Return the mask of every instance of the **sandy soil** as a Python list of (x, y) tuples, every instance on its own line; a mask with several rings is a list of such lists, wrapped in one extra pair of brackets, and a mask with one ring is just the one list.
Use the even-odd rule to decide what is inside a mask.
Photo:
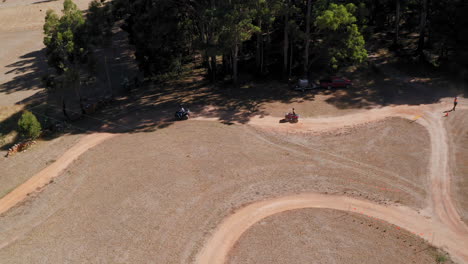
[[(466, 124), (459, 111), (442, 120), (440, 106), (397, 106), (364, 110), (355, 107), (376, 107), (369, 102), (342, 108), (326, 103), (330, 95), (316, 94), (314, 103), (300, 104), (299, 96), (290, 96), (291, 102), (271, 95), (268, 100), (244, 104), (249, 92), (233, 101), (229, 96), (205, 100), (214, 95), (208, 88), (203, 95), (199, 89), (185, 87), (178, 92), (168, 91), (165, 99), (163, 91), (157, 102), (172, 104), (176, 96), (185, 98), (184, 93), (194, 96), (193, 103), (205, 106), (212, 103), (226, 109), (196, 120), (181, 122), (155, 132), (115, 135), (105, 134), (88, 135), (54, 162), (0, 201), (0, 259), (7, 263), (147, 263), (149, 259), (156, 263), (223, 263), (241, 235), (247, 231), (230, 256), (232, 262), (262, 262), (257, 257), (271, 258), (267, 242), (275, 238), (274, 231), (290, 221), (299, 223), (290, 227), (294, 233), (311, 213), (319, 216), (314, 225), (327, 220), (323, 217), (345, 212), (308, 210), (272, 215), (295, 209), (316, 207), (361, 212), (373, 226), (380, 224), (379, 228), (391, 228), (388, 224), (372, 222), (381, 219), (413, 232), (438, 246), (445, 247), (461, 262), (468, 262), (468, 228), (461, 222), (459, 214), (466, 219)], [(0, 105), (12, 105), (38, 92), (39, 82), (44, 66), (42, 27), (46, 9), (61, 10), (62, 1), (8, 0), (0, 3), (0, 95)], [(402, 259), (392, 258), (393, 264), (405, 258), (417, 261), (430, 260), (430, 254), (424, 251), (419, 259), (414, 259), (406, 247), (390, 235), (409, 237), (405, 240), (424, 249), (421, 240), (396, 230), (385, 235), (361, 230), (345, 220), (359, 220), (365, 217), (349, 214), (341, 220), (327, 225), (340, 232), (320, 230), (318, 234), (335, 241), (341, 237), (356, 238), (341, 245), (357, 243), (374, 248), (374, 258), (400, 251)], [(59, 147), (51, 152), (32, 150), (12, 163), (0, 180), (11, 185), (4, 192), (25, 180), (26, 176), (10, 181), (16, 170), (14, 164), (22, 164), (29, 173), (39, 170), (60, 151)], [(249, 119), (250, 125), (222, 125), (215, 115), (229, 115), (230, 108), (254, 111), (257, 106), (266, 115)], [(303, 122), (295, 125), (278, 124), (278, 120), (294, 103)], [(325, 261), (359, 257), (349, 249), (343, 249), (338, 256), (314, 251), (301, 257), (328, 257)], [(257, 222), (272, 218), (272, 224), (259, 231)], [(287, 243), (295, 243), (304, 236), (282, 238)], [(290, 251), (276, 256), (285, 260), (294, 258)], [(77, 0), (78, 7), (85, 9), (90, 0)], [(25, 163), (35, 155), (42, 157), (29, 164)], [(415, 124), (401, 118), (419, 118)], [(317, 235), (312, 228), (307, 238)], [(68, 141), (54, 145), (67, 147)]]
[[(28, 199), (25, 205), (9, 211), (0, 220), (0, 234), (4, 238), (0, 257), (11, 263), (26, 261), (39, 262), (43, 261), (60, 262), (66, 259), (72, 262), (80, 262), (95, 258), (104, 262), (144, 262), (149, 258), (159, 263), (187, 263), (193, 261), (205, 238), (232, 209), (256, 201), (288, 194), (317, 192), (341, 194), (351, 191), (356, 196), (367, 197), (383, 204), (391, 202), (392, 196), (372, 186), (362, 184), (369, 176), (358, 164), (353, 170), (352, 164), (342, 165), (343, 161), (326, 155), (310, 155), (288, 142), (268, 143), (269, 139), (255, 129), (239, 125), (230, 126), (208, 121), (188, 121), (151, 133), (127, 134), (111, 139), (87, 152), (67, 169), (67, 173), (58, 178), (34, 199)], [(352, 147), (358, 152), (363, 139), (357, 139)], [(375, 177), (385, 179), (386, 173), (375, 171)], [(359, 182), (343, 181), (343, 174)], [(391, 184), (385, 187), (392, 189), (400, 186)], [(44, 249), (51, 254), (37, 254)], [(405, 120), (391, 120), (397, 123)]]
[(66, 135), (50, 141), (38, 141), (38, 143), (25, 152), (7, 158), (5, 157), (6, 151), (0, 151), (0, 165), (1, 169), (0, 178), (0, 199), (12, 190), (29, 179), (29, 178), (54, 162), (60, 157), (62, 156), (65, 151), (73, 146), (81, 137), (81, 135)]
[[(14, 104), (23, 100), (35, 94), (40, 91), (40, 78), (45, 73), (46, 63), (43, 48), (43, 28), (45, 14), (48, 9), (52, 9), (59, 13), (63, 8), (63, 1), (16, 0), (9, 0), (5, 2), (0, 1), (0, 41), (0, 106), (5, 106)], [(75, 3), (82, 9), (86, 9), (91, 0), (76, 0)]]
[(300, 95), (303, 95), (304, 99), (297, 99), (292, 102), (286, 103), (277, 102), (265, 104), (259, 109), (268, 113), (272, 116), (277, 117), (283, 117), (286, 111), (290, 111), (291, 105), (295, 107), (296, 112), (300, 114), (301, 117), (316, 117), (337, 116), (360, 112), (364, 112), (369, 108), (358, 109), (360, 108), (354, 107), (345, 109), (341, 109), (336, 106), (332, 104), (322, 103), (306, 103), (301, 103), (310, 100), (308, 97), (313, 96), (313, 100), (316, 102), (324, 102), (329, 99), (339, 96), (339, 94), (343, 92), (342, 90), (337, 90), (330, 95), (319, 94), (324, 92), (324, 90), (320, 90), (317, 92), (311, 92), (311, 91), (304, 93), (296, 92)]
[[(41, 30), (42, 32), (46, 11), (50, 9), (60, 13), (63, 8), (63, 0), (55, 1), (27, 0), (8, 0), (5, 2), (0, 1), (0, 24), (2, 25), (0, 32), (15, 32), (31, 30)], [(82, 10), (86, 9), (91, 0), (74, 0), (74, 3)]]
[[(457, 260), (464, 263), (468, 261), (468, 255), (465, 250), (468, 246), (468, 227), (463, 223), (451, 198), (451, 180), (449, 167), (449, 147), (443, 120), (440, 115), (442, 107), (433, 107), (432, 111), (426, 111), (423, 119), (417, 120), (428, 129), (431, 140), (431, 154), (429, 170), (430, 190), (429, 202), (430, 206), (424, 209), (424, 217), (416, 215), (407, 210), (402, 213), (397, 213), (401, 208), (390, 206), (384, 208), (376, 205), (369, 205), (375, 212), (371, 215), (395, 224), (401, 225), (405, 228), (421, 235), (430, 230), (440, 239), (433, 244), (440, 246), (446, 246)], [(346, 200), (350, 203), (349, 199), (343, 200), (337, 197), (326, 197), (310, 194), (309, 195), (285, 197), (274, 200), (258, 202), (244, 208), (225, 219), (209, 240), (197, 258), (197, 263), (222, 263), (226, 260), (228, 253), (242, 233), (256, 222), (273, 214), (289, 210), (311, 207), (320, 207), (351, 211), (345, 208)], [(389, 215), (401, 215), (394, 219)], [(348, 119), (355, 119), (352, 115)]]
[(91, 134), (82, 138), (78, 143), (61, 155), (60, 155), (58, 159), (45, 168), (9, 193), (0, 199), (0, 214), (5, 212), (23, 200), (32, 193), (39, 190), (46, 185), (50, 183), (77, 158), (83, 153), (105, 140), (114, 136), (114, 134), (102, 133), (97, 134)]
[[(382, 192), (393, 201), (397, 201), (419, 209), (426, 205), (427, 176), (430, 150), (428, 143), (430, 140), (428, 131), (421, 125), (406, 119), (394, 117), (364, 125), (352, 127), (314, 135), (291, 133), (286, 136), (282, 133), (278, 133), (271, 130), (265, 131), (265, 136), (273, 140), (287, 142), (309, 155), (316, 155), (327, 156), (334, 159), (349, 170), (357, 170), (364, 174), (361, 179), (351, 179), (345, 175), (341, 176), (344, 186), (347, 182), (373, 188), (376, 193)], [(351, 189), (346, 194), (355, 195)]]
[(452, 194), (458, 210), (463, 221), (468, 224), (468, 176), (468, 119), (468, 110), (460, 110), (453, 111), (446, 120), (448, 140), (452, 143), (451, 145), (450, 152), (451, 156), (449, 168), (453, 176), (452, 186), (453, 190)]
[(348, 213), (327, 209), (305, 209), (285, 212), (268, 217), (255, 224), (240, 238), (231, 252), (228, 263), (234, 264), (263, 263), (393, 263), (419, 263), (423, 264), (436, 263), (436, 255), (441, 254), (431, 247), (421, 238), (415, 237), (410, 233), (387, 223), (355, 213)]

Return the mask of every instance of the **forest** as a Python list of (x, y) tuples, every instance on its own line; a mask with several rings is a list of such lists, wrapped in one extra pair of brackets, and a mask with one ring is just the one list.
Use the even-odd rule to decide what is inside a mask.
[(350, 65), (361, 65), (367, 61), (370, 49), (382, 46), (394, 52), (400, 58), (428, 65), (434, 69), (454, 74), (458, 77), (466, 78), (468, 69), (468, 15), (468, 2), (461, 0), (351, 0), (347, 1), (331, 0), (214, 0), (205, 1), (185, 0), (97, 0), (91, 3), (88, 12), (83, 15), (70, 0), (66, 0), (63, 17), (49, 11), (44, 27), (49, 65), (54, 67), (59, 75), (76, 76), (78, 70), (91, 63), (93, 50), (98, 46), (105, 45), (113, 27), (118, 21), (129, 36), (129, 42), (135, 47), (135, 58), (142, 73), (147, 77), (180, 73), (184, 65), (198, 57), (207, 74), (206, 78), (213, 82), (228, 78), (234, 83), (239, 82), (239, 72), (255, 73), (258, 78), (277, 78), (285, 80), (300, 76), (309, 77), (316, 74), (333, 74)]

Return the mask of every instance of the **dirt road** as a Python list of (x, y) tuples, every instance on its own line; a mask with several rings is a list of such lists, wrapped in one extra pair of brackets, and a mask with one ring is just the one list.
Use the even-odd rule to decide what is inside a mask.
[(39, 190), (48, 184), (51, 180), (59, 175), (64, 170), (75, 160), (82, 154), (91, 148), (112, 137), (116, 136), (116, 134), (102, 133), (94, 133), (96, 134), (91, 134), (84, 137), (75, 145), (66, 152), (58, 159), (53, 163), (35, 175), (27, 181), (2, 198), (0, 201), (0, 215), (27, 198), (28, 195)]
[[(197, 257), (197, 263), (225, 263), (228, 253), (243, 233), (254, 224), (266, 217), (285, 211), (306, 208), (326, 208), (347, 211), (356, 211), (391, 223), (413, 232), (428, 239), (432, 237), (434, 245), (446, 248), (455, 259), (463, 263), (468, 263), (468, 228), (461, 219), (452, 201), (450, 193), (450, 173), (448, 169), (448, 147), (445, 129), (440, 113), (440, 108), (434, 109), (411, 107), (397, 107), (371, 111), (367, 113), (308, 122), (312, 120), (304, 120), (300, 127), (294, 127), (293, 130), (302, 129), (312, 130), (316, 128), (321, 129), (331, 128), (338, 126), (357, 124), (376, 120), (390, 116), (408, 117), (415, 114), (424, 109), (424, 118), (417, 120), (429, 130), (431, 139), (431, 160), (430, 177), (431, 191), (429, 196), (431, 200), (429, 211), (432, 218), (423, 216), (408, 207), (383, 206), (346, 197), (328, 196), (317, 194), (306, 194), (285, 197), (254, 203), (238, 211), (223, 221)], [(255, 119), (254, 123), (263, 126), (270, 127), (274, 126), (272, 119)]]
[[(345, 126), (353, 126), (376, 121), (393, 116), (398, 116), (413, 119), (424, 116), (416, 120), (430, 131), (431, 143), (431, 165), (430, 176), (431, 192), (429, 196), (430, 206), (421, 213), (406, 206), (387, 206), (343, 196), (337, 196), (311, 193), (307, 193), (256, 202), (237, 211), (222, 222), (197, 256), (197, 263), (223, 263), (233, 246), (242, 234), (254, 224), (260, 220), (271, 215), (286, 211), (307, 208), (328, 208), (338, 210), (357, 212), (378, 219), (386, 221), (416, 234), (449, 251), (455, 259), (463, 263), (468, 262), (468, 256), (466, 252), (468, 245), (468, 237), (465, 226), (459, 216), (450, 196), (450, 175), (447, 164), (448, 147), (443, 122), (438, 114), (440, 110), (438, 106), (426, 106), (414, 107), (402, 106), (400, 107), (388, 107), (372, 110), (367, 113), (361, 113), (339, 117), (311, 119), (304, 119), (296, 126), (285, 124), (279, 128), (284, 132), (323, 131), (335, 129)], [(62, 171), (79, 156), (88, 149), (113, 136), (109, 134), (93, 134), (85, 137), (62, 157), (0, 201), (0, 213), (4, 212), (28, 196), (27, 194), (41, 188)], [(254, 118), (250, 124), (268, 129), (278, 128), (277, 118), (266, 117), (264, 118)], [(4, 247), (12, 241), (2, 241)]]
[(302, 194), (300, 195), (290, 196), (258, 202), (250, 205), (239, 210), (223, 221), (198, 256), (197, 263), (225, 263), (226, 257), (231, 249), (242, 234), (254, 224), (263, 219), (269, 216), (286, 211), (308, 208), (326, 208), (347, 211), (358, 212), (373, 218), (381, 219), (400, 227), (411, 231), (429, 240), (434, 236), (435, 238), (433, 242), (437, 246), (446, 246), (451, 254), (466, 262), (468, 258), (466, 251), (468, 247), (468, 239), (464, 236), (449, 229), (442, 223), (428, 219), (418, 213), (412, 209), (403, 206), (393, 207), (377, 205), (373, 203), (342, 196), (334, 196), (318, 194)]

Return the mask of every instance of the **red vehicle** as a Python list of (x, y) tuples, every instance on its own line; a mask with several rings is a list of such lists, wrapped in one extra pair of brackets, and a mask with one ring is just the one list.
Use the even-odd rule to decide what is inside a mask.
[(285, 118), (284, 120), (285, 122), (296, 123), (298, 122), (299, 117), (295, 112), (293, 107), (293, 111), (285, 114)]
[(321, 80), (320, 82), (320, 86), (324, 88), (329, 88), (327, 89), (336, 88), (350, 88), (348, 87), (352, 86), (352, 82), (348, 79), (340, 77), (332, 77), (329, 79)]

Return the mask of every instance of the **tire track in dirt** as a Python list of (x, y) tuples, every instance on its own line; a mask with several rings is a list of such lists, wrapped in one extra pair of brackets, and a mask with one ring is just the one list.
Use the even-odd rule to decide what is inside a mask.
[[(453, 203), (450, 196), (450, 175), (447, 168), (448, 156), (448, 148), (443, 123), (433, 114), (428, 113), (427, 122), (420, 122), (430, 130), (431, 140), (431, 192), (433, 214), (437, 214), (438, 218), (428, 219), (418, 214), (415, 210), (402, 206), (383, 206), (367, 201), (359, 200), (347, 197), (316, 194), (312, 193), (285, 197), (254, 203), (239, 210), (224, 220), (197, 256), (197, 263), (223, 263), (229, 251), (242, 234), (251, 226), (260, 220), (271, 215), (285, 211), (306, 208), (327, 208), (346, 211), (357, 211), (402, 227), (413, 232), (427, 234), (431, 233), (438, 238), (433, 243), (437, 246), (444, 247), (459, 261), (468, 262), (468, 255), (466, 251), (468, 244), (467, 228), (461, 220)], [(36, 191), (49, 183), (51, 179), (57, 176), (84, 152), (116, 134), (99, 133), (85, 136), (81, 140), (54, 163), (37, 174), (25, 183), (0, 200), (0, 214), (5, 212), (26, 198), (29, 193)], [(392, 116), (408, 117), (422, 107), (394, 107), (394, 112), (390, 108), (372, 111), (372, 115), (366, 119), (366, 114), (359, 114), (342, 117), (330, 118), (335, 121), (323, 122), (323, 118), (319, 119), (307, 119), (305, 125), (294, 128), (299, 130), (315, 131), (324, 131), (350, 125), (362, 124)], [(276, 126), (277, 119), (272, 118), (268, 119), (275, 122), (268, 125), (265, 118), (260, 122), (251, 122), (255, 125), (270, 127)]]
[[(312, 152), (316, 152), (330, 157), (327, 161), (333, 162), (339, 164), (357, 172), (362, 174), (367, 169), (375, 172), (379, 172), (389, 176), (393, 178), (406, 183), (416, 189), (423, 189), (420, 186), (396, 173), (365, 163), (340, 155), (322, 150), (314, 148), (297, 143), (293, 143), (279, 138), (275, 140), (282, 141), (281, 143), (273, 142), (275, 141), (264, 136), (254, 132), (249, 132), (255, 136), (259, 139), (269, 144), (282, 149), (299, 154), (306, 157), (310, 156)], [(391, 182), (398, 187), (398, 189), (412, 196), (412, 191), (400, 183)], [(284, 146), (284, 142), (293, 146), (293, 147)], [(385, 182), (388, 179), (382, 178), (381, 180)], [(376, 173), (372, 173), (373, 177)], [(297, 150), (292, 148), (299, 148)]]
[(43, 170), (36, 174), (27, 181), (9, 193), (0, 200), (0, 215), (4, 213), (27, 198), (29, 194), (40, 190), (67, 168), (75, 160), (82, 154), (93, 147), (112, 137), (117, 136), (117, 134), (103, 133), (94, 133), (83, 137), (80, 141), (67, 151), (53, 163), (45, 168)]
[[(447, 134), (441, 118), (437, 117), (434, 113), (427, 113), (426, 123), (426, 127), (429, 131), (431, 138), (431, 165), (430, 170), (431, 194), (431, 202), (434, 213), (439, 219), (453, 230), (462, 234), (466, 237), (468, 237), (468, 228), (462, 221), (460, 216), (452, 200), (451, 191), (451, 177), (448, 165), (449, 151)], [(468, 252), (468, 247), (466, 249)]]
[[(428, 129), (431, 141), (430, 174), (430, 189), (429, 196), (431, 200), (431, 206), (433, 218), (426, 218), (412, 209), (402, 206), (382, 206), (369, 202), (341, 196), (333, 196), (311, 193), (284, 197), (253, 203), (239, 210), (222, 221), (197, 256), (196, 263), (205, 264), (225, 263), (228, 254), (242, 234), (257, 222), (269, 216), (286, 211), (307, 208), (325, 208), (346, 211), (357, 210), (375, 218), (381, 219), (410, 231), (420, 234), (432, 234), (433, 245), (444, 248), (449, 251), (454, 259), (463, 263), (468, 263), (468, 228), (461, 219), (452, 201), (450, 193), (450, 173), (448, 169), (448, 145), (445, 128), (440, 117), (433, 113), (434, 109), (427, 111), (423, 121), (418, 121)], [(394, 111), (383, 110), (379, 112), (375, 111), (370, 119), (376, 121), (385, 117), (393, 116), (408, 117), (409, 113), (414, 115), (417, 108), (394, 107)], [(272, 118), (255, 123), (268, 127), (273, 127)], [(352, 120), (362, 123), (364, 119), (348, 116), (347, 125)], [(301, 129), (313, 128), (311, 124), (306, 123)], [(328, 122), (317, 123), (315, 125), (323, 128)], [(341, 117), (335, 120), (344, 120)], [(419, 110), (425, 109), (419, 106)]]
[(334, 196), (312, 193), (289, 196), (257, 202), (249, 205), (239, 210), (224, 220), (217, 230), (209, 240), (197, 257), (196, 263), (202, 264), (218, 264), (225, 263), (226, 256), (242, 234), (257, 222), (269, 216), (286, 211), (308, 208), (323, 208), (362, 213), (371, 217), (383, 220), (404, 229), (429, 236), (434, 232), (437, 238), (433, 243), (438, 246), (447, 246), (454, 256), (458, 256), (466, 261), (468, 256), (464, 251), (468, 245), (466, 238), (445, 228), (443, 224), (428, 219), (409, 208), (404, 206), (394, 207), (378, 205), (371, 202), (343, 196)]

